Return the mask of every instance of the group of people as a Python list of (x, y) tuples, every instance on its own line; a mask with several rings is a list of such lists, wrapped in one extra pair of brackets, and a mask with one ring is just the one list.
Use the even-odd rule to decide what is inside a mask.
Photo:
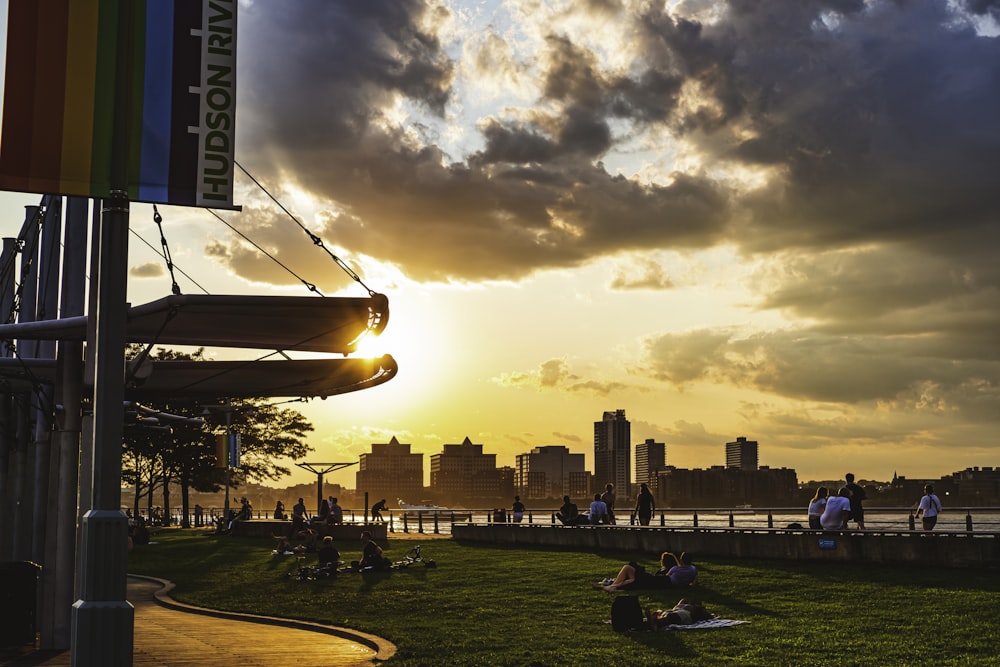
[(824, 486), (818, 487), (814, 496), (810, 501), (807, 512), (810, 529), (823, 530), (838, 530), (847, 529), (849, 521), (854, 521), (860, 530), (865, 530), (863, 501), (867, 498), (863, 488), (855, 483), (854, 473), (846, 473), (845, 478), (845, 485), (839, 489), (837, 495), (831, 496), (828, 489)]
[[(839, 489), (836, 495), (831, 496), (826, 486), (818, 487), (807, 508), (809, 527), (816, 530), (843, 530), (848, 528), (849, 521), (855, 522), (859, 530), (865, 530), (863, 502), (867, 497), (863, 488), (855, 482), (855, 476), (849, 472), (845, 476), (845, 485)], [(913, 513), (914, 518), (921, 518), (923, 531), (931, 531), (935, 527), (939, 515), (942, 509), (940, 500), (934, 492), (933, 484), (926, 484), (923, 489), (924, 493)]]
[(661, 554), (659, 571), (651, 574), (641, 565), (633, 561), (625, 564), (614, 579), (608, 579), (592, 584), (594, 588), (610, 592), (624, 591), (633, 589), (670, 588), (687, 588), (697, 584), (698, 572), (690, 554), (683, 552), (678, 556), (668, 550)]
[[(352, 562), (350, 570), (362, 572), (388, 569), (391, 565), (390, 561), (384, 557), (382, 548), (375, 540), (371, 531), (363, 531), (360, 535), (362, 546), (361, 560)], [(340, 551), (335, 546), (333, 536), (328, 535), (323, 537), (317, 552), (318, 559), (317, 570), (323, 576), (331, 576), (338, 572), (342, 563)]]
[[(587, 514), (581, 514), (577, 505), (571, 502), (569, 495), (563, 496), (563, 504), (555, 516), (562, 524), (571, 526), (582, 525), (616, 524), (615, 508), (616, 496), (613, 483), (607, 483), (604, 493), (596, 493)], [(641, 483), (634, 510), (640, 525), (646, 526), (650, 524), (655, 508), (655, 500), (646, 483)], [(520, 498), (516, 497), (518, 503)]]

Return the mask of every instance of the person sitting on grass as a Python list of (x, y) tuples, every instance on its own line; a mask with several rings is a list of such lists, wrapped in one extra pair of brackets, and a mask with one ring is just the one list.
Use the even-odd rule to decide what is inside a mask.
[(614, 580), (598, 582), (592, 585), (596, 589), (604, 590), (608, 592), (644, 588), (686, 588), (697, 584), (697, 569), (693, 564), (693, 558), (686, 552), (682, 552), (679, 558), (669, 551), (664, 551), (661, 555), (659, 571), (654, 574), (650, 574), (640, 565), (634, 562), (627, 563), (623, 566)]
[(371, 531), (363, 531), (360, 536), (363, 546), (363, 551), (362, 558), (358, 565), (358, 570), (383, 569), (388, 569), (391, 564), (389, 560), (384, 557), (382, 548), (375, 542)]
[(325, 536), (322, 541), (322, 545), (318, 552), (318, 557), (319, 567), (329, 574), (336, 573), (340, 560), (340, 556), (339, 551), (335, 548), (332, 536)]
[(317, 532), (307, 525), (304, 516), (293, 514), (290, 528), (286, 535), (271, 535), (277, 542), (274, 553), (281, 554), (287, 552), (302, 553), (316, 550)]

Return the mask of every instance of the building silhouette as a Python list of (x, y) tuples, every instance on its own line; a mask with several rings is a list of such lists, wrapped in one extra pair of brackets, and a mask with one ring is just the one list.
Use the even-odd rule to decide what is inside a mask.
[(758, 469), (758, 445), (757, 441), (748, 441), (746, 437), (740, 436), (733, 442), (726, 443), (726, 468), (748, 471), (754, 471)]
[(413, 503), (418, 502), (424, 494), (423, 477), (423, 454), (411, 453), (411, 444), (401, 444), (394, 435), (389, 443), (372, 443), (370, 453), (361, 453), (359, 469), (356, 475), (357, 494), (361, 495), (367, 492), (372, 502), (385, 498), (390, 503), (398, 499)]
[(772, 505), (786, 505), (799, 498), (797, 475), (794, 469), (771, 469), (765, 466), (755, 470), (746, 470), (736, 467), (714, 466), (708, 469), (683, 469), (668, 467), (659, 473), (657, 497), (659, 507), (730, 507), (743, 504)]
[(524, 498), (559, 498), (563, 495), (579, 498), (588, 496), (590, 488), (590, 476), (585, 467), (585, 455), (571, 453), (567, 447), (560, 445), (550, 445), (533, 448), (531, 452), (517, 455), (514, 470), (514, 490)]
[(450, 499), (499, 498), (507, 490), (503, 483), (503, 476), (496, 466), (496, 454), (483, 454), (483, 445), (472, 443), (467, 436), (461, 444), (443, 444), (443, 452), (430, 456), (430, 485), (437, 496)]
[(637, 484), (647, 483), (652, 491), (657, 488), (657, 472), (666, 467), (666, 448), (665, 443), (658, 443), (651, 439), (646, 439), (645, 441), (636, 445), (635, 462), (635, 480)]
[(626, 419), (625, 410), (619, 409), (613, 412), (604, 411), (602, 420), (594, 423), (594, 485), (596, 490), (602, 490), (607, 483), (614, 483), (618, 498), (622, 499), (631, 497), (631, 441), (630, 422)]

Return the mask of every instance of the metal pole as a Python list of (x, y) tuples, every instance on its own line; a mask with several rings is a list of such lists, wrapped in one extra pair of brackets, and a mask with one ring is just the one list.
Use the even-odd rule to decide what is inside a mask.
[(225, 431), (226, 447), (225, 488), (224, 511), (224, 527), (228, 529), (230, 526), (230, 495), (231, 473), (231, 464), (233, 455), (231, 438), (232, 434), (231, 424), (232, 418), (232, 409), (227, 399), (224, 409), (226, 418), (226, 427)]
[(81, 522), (80, 597), (73, 605), (71, 655), (71, 667), (132, 667), (134, 608), (126, 599), (128, 521), (121, 509), (121, 455), (123, 428), (125, 330), (127, 322), (127, 285), (129, 202), (127, 193), (130, 121), (131, 69), (131, 28), (135, 6), (128, 1), (117, 5), (117, 33), (112, 106), (109, 197), (102, 202), (100, 233), (97, 302), (91, 310), (96, 332), (93, 438), (93, 504)]
[(116, 191), (110, 200), (105, 201), (101, 224), (98, 300), (96, 307), (96, 335), (93, 437), (94, 448), (92, 509), (85, 514), (82, 523), (80, 590), (81, 598), (74, 603), (72, 621), (72, 667), (97, 667), (105, 665), (128, 667), (132, 664), (134, 609), (126, 598), (128, 524), (126, 516), (120, 509), (121, 493), (120, 487), (124, 389), (127, 263), (129, 203), (125, 191)]

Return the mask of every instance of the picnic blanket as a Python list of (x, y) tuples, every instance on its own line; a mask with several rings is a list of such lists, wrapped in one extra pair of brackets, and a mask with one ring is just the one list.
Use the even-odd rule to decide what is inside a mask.
[[(729, 627), (749, 623), (751, 621), (717, 618), (713, 618), (702, 621), (696, 623), (680, 625), (670, 625), (657, 628), (657, 631), (672, 630), (683, 630), (706, 629), (722, 627)], [(603, 622), (606, 624), (612, 624), (610, 619)]]
[(702, 629), (733, 626), (748, 623), (750, 621), (717, 618), (713, 618), (691, 624), (681, 625), (669, 625), (660, 629), (675, 630), (685, 630)]

